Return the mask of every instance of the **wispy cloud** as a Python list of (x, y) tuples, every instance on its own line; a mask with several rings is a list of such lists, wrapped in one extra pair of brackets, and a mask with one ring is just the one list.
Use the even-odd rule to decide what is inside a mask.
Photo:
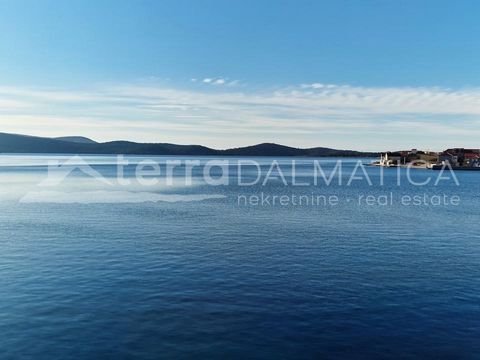
[(231, 80), (227, 78), (219, 77), (208, 77), (200, 80), (196, 79), (198, 78), (193, 78), (192, 77), (191, 82), (195, 83), (200, 82), (204, 84), (213, 85), (214, 85), (235, 86), (239, 84), (239, 80)]
[(314, 83), (267, 90), (249, 90), (245, 87), (240, 91), (234, 87), (224, 86), (233, 82), (227, 79), (210, 77), (194, 81), (208, 85), (217, 85), (208, 90), (193, 84), (189, 89), (135, 84), (119, 84), (108, 86), (98, 86), (85, 90), (0, 87), (0, 130), (52, 136), (71, 134), (88, 135), (100, 140), (123, 138), (142, 141), (165, 141), (187, 143), (199, 143), (219, 147), (242, 145), (265, 141), (273, 141), (300, 146), (326, 146), (375, 150), (387, 147), (421, 147), (440, 148), (451, 145), (476, 146), (480, 130), (480, 88), (457, 89), (429, 88), (361, 87), (345, 85)]

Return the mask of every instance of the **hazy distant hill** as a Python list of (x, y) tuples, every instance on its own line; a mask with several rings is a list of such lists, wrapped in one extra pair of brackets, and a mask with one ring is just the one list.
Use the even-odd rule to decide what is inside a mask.
[(7, 153), (79, 153), (88, 152), (91, 145), (89, 144), (82, 144), (58, 140), (54, 139), (22, 135), (12, 134), (0, 133), (0, 152)]
[(303, 156), (303, 150), (286, 146), (276, 144), (272, 143), (263, 143), (256, 145), (250, 146), (225, 150), (223, 152), (224, 155), (243, 156)]
[(304, 149), (285, 146), (273, 143), (264, 143), (246, 147), (236, 148), (220, 151), (223, 155), (242, 156), (295, 156), (318, 157), (375, 157), (380, 155), (377, 153), (361, 152), (350, 150), (342, 150), (320, 147)]
[(52, 153), (85, 154), (119, 154), (152, 155), (179, 155), (202, 156), (293, 156), (316, 157), (334, 156), (339, 157), (370, 157), (378, 156), (378, 153), (370, 153), (347, 150), (339, 150), (321, 147), (306, 149), (295, 148), (271, 143), (265, 143), (246, 147), (223, 150), (217, 150), (199, 145), (180, 145), (164, 143), (138, 143), (126, 141), (117, 141), (102, 143), (98, 143), (90, 139), (76, 136), (59, 138), (55, 139), (14, 134), (0, 133), (0, 153)]
[(85, 137), (79, 136), (68, 136), (64, 137), (58, 137), (53, 139), (58, 140), (85, 144), (97, 144), (97, 142), (91, 139)]

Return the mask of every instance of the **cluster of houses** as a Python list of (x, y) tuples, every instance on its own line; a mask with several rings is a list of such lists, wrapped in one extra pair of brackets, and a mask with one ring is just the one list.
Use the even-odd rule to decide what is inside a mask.
[(480, 169), (480, 149), (452, 148), (439, 153), (435, 152), (427, 152), (414, 149), (409, 151), (389, 152), (381, 154), (380, 162), (376, 163), (381, 166), (389, 167), (394, 166), (404, 166), (408, 165), (435, 169), (436, 168), (448, 165), (453, 168), (466, 169)]

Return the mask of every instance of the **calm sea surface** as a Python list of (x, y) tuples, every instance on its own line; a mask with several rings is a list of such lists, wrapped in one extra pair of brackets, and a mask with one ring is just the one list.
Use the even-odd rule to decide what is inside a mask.
[[(276, 172), (262, 185), (273, 158), (248, 158), (258, 162), (261, 170), (252, 165), (242, 168), (241, 180), (253, 183), (260, 173), (260, 180), (253, 186), (238, 186), (238, 159), (224, 158), (230, 162), (227, 185), (209, 185), (202, 174), (208, 158), (199, 159), (202, 165), (193, 169), (191, 185), (185, 185), (185, 161), (193, 158), (149, 157), (160, 164), (161, 176), (150, 175), (151, 184), (141, 185), (134, 177), (137, 164), (146, 158), (130, 157), (119, 185), (114, 156), (89, 156), (84, 159), (106, 182), (76, 170), (54, 186), (38, 186), (47, 179), (48, 160), (66, 161), (67, 156), (1, 155), (0, 160), (0, 359), (162, 359), (179, 358), (238, 359), (252, 358), (319, 359), (431, 358), (442, 359), (480, 359), (480, 172), (457, 172), (458, 186), (451, 178), (434, 185), (438, 172), (423, 170), (411, 171), (412, 180), (419, 182), (434, 177), (428, 186), (412, 185), (402, 169), (398, 186), (396, 169), (385, 169), (382, 185), (380, 168), (370, 167), (355, 172), (360, 179), (347, 183), (356, 165), (357, 159), (342, 160), (342, 185), (336, 172), (329, 187), (321, 178), (315, 186), (313, 159), (296, 159), (295, 169), (296, 183), (311, 183), (300, 187), (292, 184), (292, 158), (277, 159), (288, 185)], [(167, 159), (182, 162), (173, 172), (171, 184), (165, 181)], [(333, 172), (337, 159), (319, 159), (327, 176)], [(287, 197), (283, 204), (261, 203), (261, 195)], [(292, 203), (301, 196), (320, 199), (318, 204)], [(213, 179), (227, 178), (218, 166), (211, 171)], [(400, 203), (403, 196), (417, 197), (419, 204)], [(453, 198), (460, 201), (458, 205), (445, 204)], [(335, 205), (323, 202), (337, 196)]]

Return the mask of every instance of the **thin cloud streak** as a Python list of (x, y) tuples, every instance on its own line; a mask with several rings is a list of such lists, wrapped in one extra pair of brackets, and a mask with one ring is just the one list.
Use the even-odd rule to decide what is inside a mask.
[[(86, 90), (41, 88), (0, 87), (0, 131), (54, 136), (65, 135), (87, 135), (99, 140), (111, 140), (123, 138), (139, 141), (184, 142), (193, 143), (199, 141), (203, 144), (215, 147), (239, 146), (266, 141), (280, 142), (295, 146), (325, 146), (371, 150), (384, 149), (388, 146), (416, 146), (441, 147), (452, 142), (452, 136), (456, 137), (456, 144), (473, 145), (480, 134), (480, 89), (404, 88), (381, 88), (314, 83), (268, 90), (236, 91), (223, 85), (204, 90), (196, 88), (185, 89), (127, 84), (93, 87)], [(201, 82), (210, 84), (223, 79), (222, 85), (228, 84), (224, 78), (206, 78)]]

